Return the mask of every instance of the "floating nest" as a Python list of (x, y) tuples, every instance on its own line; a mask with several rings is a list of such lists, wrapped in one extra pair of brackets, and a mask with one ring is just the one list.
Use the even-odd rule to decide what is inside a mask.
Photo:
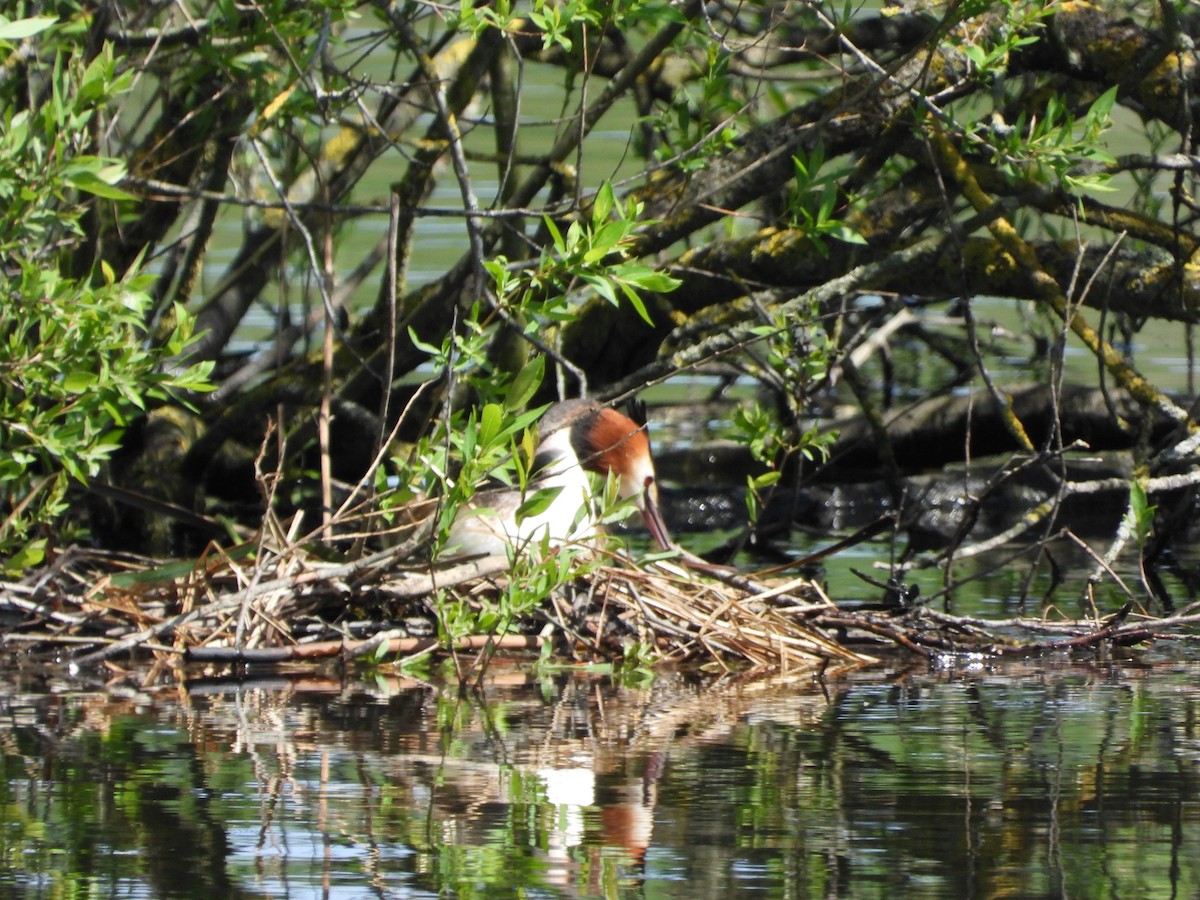
[[(623, 662), (785, 670), (827, 664), (868, 664), (883, 653), (901, 652), (929, 658), (990, 657), (1101, 646), (1125, 647), (1157, 639), (1196, 638), (1185, 630), (1200, 621), (1200, 603), (1165, 618), (1151, 618), (1131, 603), (1103, 620), (1014, 619), (993, 621), (954, 616), (906, 601), (901, 592), (886, 593), (884, 603), (849, 606), (835, 603), (811, 579), (778, 575), (754, 577), (710, 565), (688, 555), (640, 564), (622, 554), (594, 552), (573, 557), (569, 576), (530, 610), (520, 615), (505, 606), (513, 577), (507, 560), (492, 558), (446, 566), (413, 565), (399, 548), (339, 559), (329, 549), (262, 540), (229, 550), (213, 549), (195, 562), (163, 564), (133, 557), (69, 549), (45, 570), (24, 581), (0, 584), (0, 640), (11, 661), (50, 661), (80, 672), (100, 666), (119, 672), (152, 661), (152, 676), (183, 666), (211, 674), (217, 669), (323, 661), (401, 662), (433, 653), (529, 653), (568, 663)], [(445, 610), (466, 610), (466, 621), (491, 622), (490, 634), (454, 633)]]

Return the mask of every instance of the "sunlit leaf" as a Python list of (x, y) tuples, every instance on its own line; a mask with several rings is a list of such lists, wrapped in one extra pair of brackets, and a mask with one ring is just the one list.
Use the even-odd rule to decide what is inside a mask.
[(562, 486), (556, 486), (540, 489), (531, 494), (519, 507), (516, 513), (517, 522), (539, 515), (547, 511), (562, 490)]
[(831, 222), (822, 232), (828, 236), (846, 243), (865, 245), (867, 241), (861, 234), (851, 227), (841, 222)]
[(482, 447), (487, 448), (493, 446), (500, 431), (503, 418), (503, 408), (497, 403), (488, 403), (481, 409), (479, 428), (479, 442)]
[(137, 200), (136, 196), (117, 187), (94, 172), (85, 171), (69, 175), (67, 180), (71, 185), (80, 190), (103, 198), (115, 200)]
[(594, 222), (598, 224), (607, 221), (615, 204), (615, 200), (611, 183), (604, 182), (594, 197), (592, 214)]
[(566, 251), (566, 246), (561, 232), (554, 221), (550, 216), (547, 215), (542, 217), (544, 224), (550, 234), (553, 244), (557, 251), (561, 255), (565, 255)]
[(67, 374), (62, 381), (62, 385), (65, 390), (70, 393), (81, 393), (93, 387), (97, 383), (97, 378), (96, 374), (86, 371), (77, 371)]
[(51, 16), (39, 16), (4, 22), (0, 22), (0, 40), (11, 41), (18, 41), (31, 37), (44, 31), (52, 26), (58, 21), (57, 17)]
[(527, 404), (543, 381), (545, 369), (545, 358), (539, 355), (530, 360), (516, 375), (509, 387), (504, 400), (505, 409), (512, 410), (521, 409)]

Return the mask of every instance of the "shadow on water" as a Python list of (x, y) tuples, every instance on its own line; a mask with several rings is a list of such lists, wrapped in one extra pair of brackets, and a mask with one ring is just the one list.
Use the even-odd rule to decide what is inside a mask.
[(477, 694), (386, 676), (354, 685), (318, 679), (199, 683), (157, 695), (116, 696), (5, 687), (0, 706), (4, 718), (0, 896), (243, 897), (741, 897), (1196, 896), (1200, 888), (1200, 659), (1041, 660), (993, 666), (866, 670), (701, 682), (669, 675), (637, 688), (583, 675), (536, 679), (520, 673), (498, 674)]

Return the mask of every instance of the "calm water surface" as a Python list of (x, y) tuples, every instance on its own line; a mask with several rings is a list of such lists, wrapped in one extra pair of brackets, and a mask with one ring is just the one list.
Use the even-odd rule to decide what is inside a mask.
[(0, 698), (4, 776), (0, 786), (0, 897), (799, 897), (1196, 897), (1200, 888), (1200, 657), (1172, 648), (1129, 660), (1046, 658), (1004, 665), (884, 666), (869, 670), (696, 682), (668, 675), (636, 688), (585, 675), (538, 679), (519, 673), (493, 673), (476, 693), (389, 677), (347, 683), (310, 677), (235, 684), (196, 683), (147, 694), (7, 683)]

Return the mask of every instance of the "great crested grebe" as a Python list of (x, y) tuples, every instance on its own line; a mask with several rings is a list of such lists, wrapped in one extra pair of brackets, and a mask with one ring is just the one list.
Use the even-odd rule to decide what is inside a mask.
[[(526, 492), (512, 488), (478, 491), (451, 525), (444, 556), (498, 555), (539, 543), (547, 536), (551, 544), (587, 540), (597, 529), (590, 515), (591, 486), (587, 471), (617, 477), (619, 497), (633, 499), (655, 541), (665, 550), (673, 547), (659, 509), (656, 479), (643, 412), (636, 408), (634, 418), (591, 400), (571, 400), (554, 404), (541, 419), (539, 430), (540, 439)], [(529, 497), (539, 490), (558, 490), (547, 507), (519, 519), (517, 512)]]

